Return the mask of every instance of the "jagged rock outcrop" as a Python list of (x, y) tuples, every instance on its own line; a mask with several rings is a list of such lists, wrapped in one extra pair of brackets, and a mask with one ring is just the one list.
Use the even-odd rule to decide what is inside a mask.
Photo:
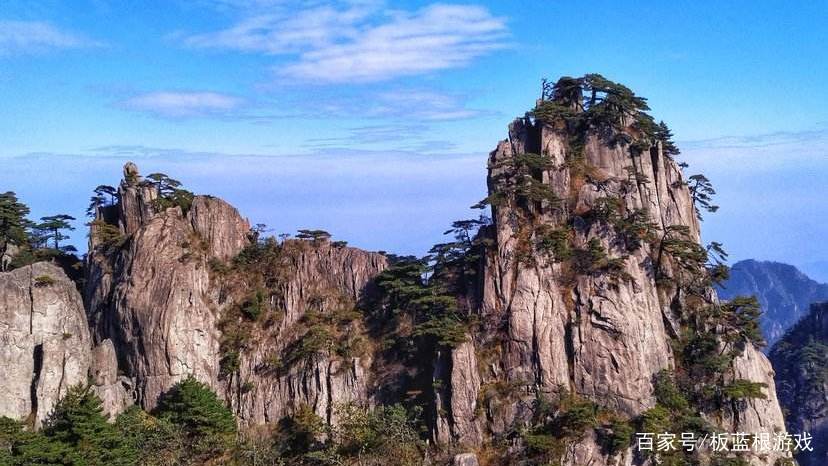
[[(119, 191), (119, 201), (115, 206), (99, 208), (97, 219), (117, 228), (121, 237), (104, 245), (101, 240), (105, 225), (92, 225), (85, 294), (96, 341), (112, 340), (123, 373), (132, 381), (137, 402), (146, 409), (155, 407), (158, 397), (186, 375), (194, 375), (228, 400), (243, 424), (274, 422), (306, 404), (326, 420), (333, 420), (335, 405), (349, 401), (367, 402), (367, 374), (371, 357), (347, 358), (318, 354), (291, 365), (274, 369), (274, 360), (300, 339), (304, 316), (311, 309), (325, 313), (343, 306), (355, 306), (371, 279), (385, 267), (385, 257), (324, 241), (290, 240), (274, 249), (285, 253), (266, 273), (278, 277), (256, 289), (250, 276), (239, 270), (225, 276), (215, 270), (234, 266), (232, 259), (252, 244), (249, 223), (231, 206), (218, 198), (194, 196), (185, 213), (181, 206), (168, 207), (154, 185), (143, 181), (133, 164), (127, 164)], [(247, 296), (260, 290), (267, 313), (257, 324), (239, 314)]]
[(453, 459), (453, 466), (478, 466), (479, 464), (478, 460), (475, 454), (471, 453), (464, 453), (456, 455)]
[[(340, 354), (328, 347), (308, 349), (308, 342), (314, 339), (313, 323), (307, 322), (308, 315), (334, 315), (338, 312), (353, 312), (372, 279), (388, 265), (384, 256), (354, 248), (337, 246), (328, 241), (287, 240), (282, 245), (284, 279), (269, 299), (280, 306), (271, 311), (276, 322), (273, 326), (255, 327), (250, 338), (252, 342), (242, 354), (239, 370), (229, 379), (227, 397), (231, 400), (240, 419), (251, 424), (276, 421), (306, 405), (329, 423), (336, 424), (336, 408), (350, 402), (368, 404), (371, 360), (370, 352), (355, 354)], [(360, 334), (365, 331), (357, 325), (347, 327), (343, 339)], [(274, 367), (274, 358), (278, 358), (282, 367)], [(328, 333), (330, 327), (326, 324), (319, 329)], [(302, 358), (291, 357), (305, 350)]]
[(203, 241), (208, 249), (207, 253), (209, 257), (224, 261), (231, 259), (249, 244), (248, 235), (250, 231), (250, 227), (247, 221), (241, 221), (236, 209), (220, 199), (207, 196), (196, 196), (187, 215), (193, 229)]
[(114, 420), (117, 415), (133, 404), (132, 380), (119, 374), (117, 356), (114, 345), (108, 338), (92, 349), (90, 357), (89, 379), (94, 390), (101, 400), (104, 413), (110, 416), (110, 420)]
[(18, 253), (19, 249), (16, 245), (12, 244), (7, 244), (5, 248), (0, 254), (0, 272), (5, 271), (9, 269), (14, 258)]
[(123, 371), (133, 380), (136, 399), (146, 410), (154, 407), (159, 396), (177, 381), (191, 374), (217, 388), (220, 337), (216, 325), (219, 315), (209, 299), (212, 290), (207, 264), (215, 252), (223, 257), (238, 252), (245, 243), (249, 225), (232, 207), (217, 199), (195, 198), (188, 213), (184, 213), (181, 206), (163, 208), (156, 185), (142, 181), (135, 164), (125, 166), (114, 217), (109, 213), (99, 210), (98, 219), (117, 224), (121, 237), (116, 248), (100, 244), (99, 225), (92, 228), (87, 268), (86, 300), (96, 341), (112, 340)]
[(755, 296), (763, 309), (763, 314), (761, 320), (763, 333), (770, 347), (793, 325), (807, 314), (811, 304), (828, 300), (828, 285), (816, 282), (791, 265), (776, 262), (745, 260), (732, 265), (729, 279), (717, 288), (718, 294), (722, 299), (729, 299), (739, 296)]
[(786, 420), (789, 432), (796, 434), (807, 432), (814, 438), (811, 442), (812, 452), (802, 451), (795, 457), (801, 466), (814, 466), (828, 464), (828, 303), (814, 304), (810, 313), (794, 326), (774, 346), (768, 354), (776, 370), (776, 381), (780, 401), (786, 412)]
[[(438, 391), (435, 403), (438, 407), (447, 406), (452, 414), (450, 417), (439, 415), (435, 427), (435, 439), (444, 444), (456, 443), (468, 445), (479, 445), (483, 440), (481, 426), (476, 421), (481, 384), (477, 359), (474, 347), (470, 340), (460, 345), (448, 354), (449, 362), (447, 367), (439, 363), (433, 379), (438, 380), (443, 380), (448, 377), (457, 382), (451, 386), (451, 390), (444, 394)], [(449, 396), (449, 400), (441, 399), (445, 395)]]
[(36, 428), (47, 417), (57, 402), (70, 386), (86, 382), (90, 363), (91, 340), (80, 295), (72, 282), (59, 267), (49, 263), (36, 263), (8, 272), (0, 273), (0, 378), (4, 395), (0, 397), (0, 415), (18, 419), (28, 419)]
[[(539, 396), (552, 399), (572, 392), (629, 419), (655, 406), (653, 378), (662, 369), (676, 369), (671, 342), (681, 336), (680, 317), (688, 298), (687, 291), (666, 279), (681, 274), (679, 262), (668, 257), (656, 245), (678, 231), (686, 245), (699, 243), (699, 224), (690, 191), (676, 162), (664, 152), (661, 142), (635, 145), (638, 130), (630, 117), (626, 128), (632, 139), (625, 142), (612, 141), (606, 131), (587, 130), (574, 149), (573, 132), (560, 124), (526, 118), (515, 120), (509, 127), (509, 139), (500, 142), (489, 158), (489, 191), (493, 214), (492, 225), (481, 233), (492, 241), (484, 260), (480, 318), (484, 325), (472, 341), (453, 350), (451, 372), (444, 380), (450, 387), (446, 393), (437, 392), (437, 399), (450, 398), (444, 417), (438, 416), (435, 429), (447, 431), (439, 437), (463, 444), (476, 444), (487, 436), (499, 436), (528, 422), (532, 415), (532, 400)], [(767, 384), (767, 399), (751, 399), (749, 407), (722, 421), (722, 428), (771, 433), (785, 428), (774, 390), (773, 372), (765, 356), (750, 345), (734, 362), (728, 377)], [(589, 434), (564, 455), (562, 464), (630, 464), (631, 451), (612, 458)], [(711, 303), (717, 302), (713, 290), (708, 287), (695, 293)], [(480, 364), (470, 364), (469, 349), (489, 357)], [(501, 390), (492, 401), (479, 406), (487, 390)], [(752, 457), (753, 464), (772, 465), (776, 458)], [(629, 232), (652, 229), (650, 242)], [(482, 397), (467, 396), (468, 387), (480, 385)]]

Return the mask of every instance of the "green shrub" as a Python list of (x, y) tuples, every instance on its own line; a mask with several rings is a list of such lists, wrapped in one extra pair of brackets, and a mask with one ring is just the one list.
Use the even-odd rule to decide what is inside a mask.
[(236, 432), (236, 422), (230, 410), (221, 402), (213, 391), (205, 384), (200, 382), (191, 375), (176, 384), (160, 398), (155, 414), (161, 419), (168, 421), (180, 427), (186, 435), (192, 438), (201, 437), (208, 437), (215, 440), (231, 438)]
[(536, 248), (540, 251), (551, 255), (554, 262), (560, 262), (571, 258), (573, 254), (570, 237), (570, 233), (567, 229), (561, 228), (553, 228), (543, 224), (536, 232), (538, 240)]
[(263, 312), (266, 307), (267, 298), (264, 291), (262, 289), (258, 289), (251, 298), (243, 303), (242, 308), (242, 312), (249, 320), (256, 321)]
[(615, 455), (627, 449), (631, 445), (634, 433), (634, 427), (628, 422), (616, 418), (611, 424), (609, 428), (610, 432), (606, 439), (607, 449), (611, 455)]
[(560, 412), (553, 422), (553, 430), (562, 436), (569, 437), (579, 437), (589, 429), (597, 427), (598, 423), (597, 417), (599, 409), (597, 405), (590, 401), (581, 399), (574, 396), (570, 396), (563, 401), (560, 407)]
[(667, 370), (663, 370), (654, 375), (654, 394), (659, 403), (669, 409), (675, 411), (683, 411), (688, 409), (689, 405), (687, 400), (676, 385), (673, 373)]
[(41, 275), (34, 277), (34, 287), (47, 287), (52, 285), (56, 283), (55, 279), (48, 275)]
[(650, 432), (654, 433), (669, 432), (670, 427), (673, 419), (671, 414), (667, 409), (662, 406), (657, 405), (641, 414), (639, 417), (639, 432)]
[(722, 389), (722, 394), (726, 397), (733, 400), (750, 399), (758, 398), (759, 399), (766, 399), (767, 395), (761, 390), (767, 388), (767, 384), (755, 382), (743, 379), (738, 379), (725, 385)]
[(241, 357), (239, 351), (229, 351), (223, 355), (219, 362), (219, 372), (220, 378), (226, 378), (238, 371), (240, 367)]
[(97, 242), (98, 246), (106, 250), (110, 250), (120, 248), (126, 240), (126, 238), (121, 232), (118, 226), (106, 223), (103, 219), (96, 219), (90, 223), (90, 234), (94, 234), (94, 240)]
[(345, 457), (358, 457), (374, 465), (371, 459), (385, 461), (389, 458), (394, 458), (395, 464), (412, 466), (422, 464), (424, 445), (419, 436), (419, 418), (418, 413), (411, 415), (400, 405), (380, 406), (369, 408), (347, 403), (337, 409), (338, 424), (334, 431), (334, 437), (339, 453)]
[(179, 464), (187, 455), (184, 446), (184, 441), (181, 430), (175, 425), (165, 420), (156, 418), (136, 406), (131, 406), (117, 417), (115, 427), (124, 443), (139, 453), (140, 462), (141, 466), (163, 466), (173, 464)]

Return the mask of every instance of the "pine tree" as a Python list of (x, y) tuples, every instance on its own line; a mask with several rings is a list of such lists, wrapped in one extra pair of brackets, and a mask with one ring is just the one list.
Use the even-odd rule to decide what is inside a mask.
[(115, 427), (125, 444), (130, 448), (138, 452), (142, 459), (140, 465), (162, 465), (177, 464), (184, 455), (184, 448), (182, 436), (179, 427), (166, 420), (156, 418), (136, 406), (132, 406), (119, 415), (115, 423)]
[(171, 207), (178, 206), (186, 213), (191, 206), (194, 197), (193, 193), (185, 189), (181, 188), (182, 184), (181, 182), (162, 173), (153, 173), (147, 176), (148, 181), (144, 182), (155, 186), (159, 196), (154, 202), (154, 207), (159, 212)]
[(719, 207), (712, 204), (712, 198), (716, 193), (712, 186), (712, 183), (703, 174), (697, 174), (689, 177), (689, 188), (694, 206), (699, 220), (702, 220), (701, 209), (703, 209), (712, 213), (716, 212)]
[(37, 242), (43, 247), (48, 247), (48, 242), (53, 240), (54, 250), (69, 252), (74, 251), (74, 247), (69, 246), (60, 247), (60, 242), (71, 238), (63, 230), (72, 231), (75, 229), (69, 222), (76, 219), (68, 214), (59, 214), (57, 215), (42, 217), (41, 222), (34, 226)]
[(50, 441), (62, 446), (68, 453), (67, 464), (104, 466), (133, 465), (137, 463), (137, 452), (124, 443), (113, 425), (108, 422), (108, 416), (103, 413), (102, 401), (91, 389), (90, 385), (77, 385), (69, 388), (68, 392), (58, 403), (44, 424), (43, 435)]
[(55, 466), (67, 464), (66, 460), (72, 456), (72, 450), (66, 445), (49, 439), (40, 432), (35, 432), (25, 427), (24, 423), (0, 416), (0, 465), (7, 466), (18, 466), (41, 465)]
[(225, 437), (234, 435), (237, 429), (234, 417), (228, 408), (219, 400), (214, 392), (206, 385), (200, 382), (191, 375), (174, 386), (161, 398), (156, 412), (159, 418), (169, 421), (181, 427), (188, 436), (214, 436)]
[[(0, 194), (0, 259), (6, 254), (10, 245), (20, 246), (26, 244), (28, 239), (26, 230), (29, 225), (29, 221), (25, 218), (29, 213), (29, 208), (24, 204), (20, 202), (14, 192), (8, 192)], [(0, 271), (5, 270), (6, 264), (0, 262)]]

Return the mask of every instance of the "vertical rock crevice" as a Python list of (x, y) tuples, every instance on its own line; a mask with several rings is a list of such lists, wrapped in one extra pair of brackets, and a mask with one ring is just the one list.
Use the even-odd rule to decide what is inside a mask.
[(40, 378), (43, 367), (43, 344), (39, 344), (34, 346), (32, 357), (32, 377), (30, 389), (31, 410), (30, 415), (30, 419), (38, 419), (38, 396), (37, 389), (40, 382)]

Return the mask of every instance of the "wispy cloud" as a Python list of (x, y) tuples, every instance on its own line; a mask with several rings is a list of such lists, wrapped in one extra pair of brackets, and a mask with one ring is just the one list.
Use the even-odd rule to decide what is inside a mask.
[(300, 112), (306, 111), (315, 116), (339, 118), (358, 115), (362, 118), (404, 120), (408, 122), (432, 122), (458, 120), (490, 115), (494, 112), (468, 107), (469, 96), (432, 89), (414, 88), (395, 88), (388, 90), (367, 91), (359, 89), (355, 92), (348, 92), (338, 87), (334, 92), (303, 93), (301, 97), (291, 102), (289, 106)]
[(760, 148), (777, 146), (781, 146), (805, 142), (823, 142), (828, 141), (828, 128), (821, 129), (798, 131), (783, 131), (764, 134), (744, 136), (728, 136), (710, 139), (689, 141), (681, 143), (684, 147), (696, 149), (712, 148), (719, 149)]
[(399, 116), (403, 114), (417, 119), (433, 121), (464, 119), (482, 115), (487, 112), (466, 107), (466, 97), (429, 90), (401, 90), (399, 91), (390, 91), (378, 93), (370, 113), (377, 116)]
[(678, 142), (684, 153), (683, 159), (711, 170), (742, 173), (783, 169), (784, 167), (823, 166), (828, 162), (828, 128), (818, 127), (811, 130), (779, 132), (746, 136), (730, 136), (704, 140)]
[(306, 144), (306, 147), (319, 149), (326, 148), (348, 146), (355, 144), (364, 145), (392, 142), (408, 141), (412, 139), (419, 139), (429, 130), (428, 126), (422, 125), (398, 124), (390, 124), (386, 125), (374, 125), (351, 128), (347, 136), (337, 137), (328, 137), (309, 139)]
[(31, 21), (0, 20), (0, 56), (39, 53), (50, 50), (78, 48), (100, 46), (101, 44), (82, 35), (62, 30), (46, 22)]
[(131, 110), (148, 113), (152, 115), (167, 118), (185, 118), (207, 116), (221, 116), (239, 108), (244, 104), (244, 100), (234, 96), (213, 92), (194, 92), (162, 91), (133, 96), (121, 102), (122, 107)]
[(433, 4), (416, 11), (384, 10), (374, 2), (355, 2), (351, 1), (297, 8), (275, 8), (275, 13), (251, 15), (225, 30), (182, 37), (183, 43), (191, 47), (290, 56), (286, 64), (273, 67), (276, 77), (292, 81), (326, 84), (374, 82), (462, 67), (483, 56), (507, 46), (508, 33), (505, 18), (493, 16), (486, 7), (467, 5)]

